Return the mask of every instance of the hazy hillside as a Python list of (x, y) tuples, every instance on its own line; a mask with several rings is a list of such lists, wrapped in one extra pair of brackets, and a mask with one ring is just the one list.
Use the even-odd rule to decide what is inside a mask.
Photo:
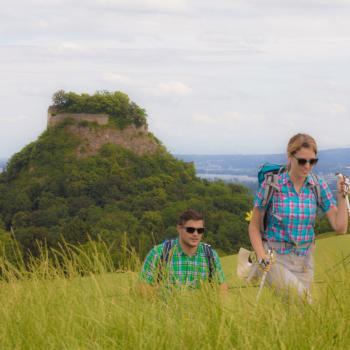
[[(222, 179), (223, 181), (243, 184), (256, 191), (257, 186), (257, 172), (260, 166), (267, 162), (271, 163), (284, 164), (287, 157), (283, 154), (264, 154), (262, 155), (176, 155), (177, 158), (188, 162), (193, 162), (195, 166), (197, 174), (201, 177), (209, 180), (218, 179)], [(319, 161), (317, 165), (314, 169), (315, 173), (322, 175), (334, 191), (336, 180), (335, 173), (340, 172), (344, 174), (350, 175), (350, 148), (338, 149), (320, 151), (318, 155)]]
[(0, 159), (0, 172), (4, 169), (8, 160), (3, 158), (4, 159)]
[[(263, 154), (261, 155), (175, 155), (180, 159), (190, 162), (194, 162), (196, 170), (199, 173), (236, 174), (241, 175), (256, 176), (256, 172), (260, 165), (266, 162), (281, 164), (285, 163), (287, 157), (283, 154)], [(319, 162), (315, 168), (316, 172), (324, 174), (339, 172), (348, 173), (350, 174), (350, 148), (346, 148), (342, 149), (336, 149), (319, 151), (318, 156)]]

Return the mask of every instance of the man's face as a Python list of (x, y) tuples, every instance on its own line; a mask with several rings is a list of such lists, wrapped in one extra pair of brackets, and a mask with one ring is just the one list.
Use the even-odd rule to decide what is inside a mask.
[(204, 229), (204, 224), (203, 220), (189, 220), (184, 223), (185, 224), (179, 225), (177, 225), (177, 230), (179, 234), (179, 239), (181, 243), (189, 247), (190, 248), (198, 247), (199, 244), (202, 238), (203, 234), (199, 233), (198, 232), (198, 228), (200, 232)]

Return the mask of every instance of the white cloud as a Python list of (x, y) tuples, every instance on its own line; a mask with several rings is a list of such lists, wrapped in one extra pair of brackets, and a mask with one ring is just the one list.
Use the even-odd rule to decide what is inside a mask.
[(245, 130), (249, 130), (251, 128), (268, 121), (267, 115), (256, 113), (247, 113), (235, 111), (230, 112), (222, 112), (215, 116), (211, 115), (203, 114), (199, 113), (195, 113), (192, 118), (193, 123), (199, 123), (203, 125), (207, 124), (211, 127), (216, 127), (220, 129), (224, 128), (225, 130), (232, 129), (241, 128)]
[[(1, 123), (12, 124), (16, 124), (25, 121), (29, 120), (31, 118), (27, 115), (22, 114), (12, 117), (6, 117), (0, 116), (0, 121)], [(4, 127), (4, 125), (1, 126)]]
[(158, 96), (185, 96), (190, 94), (191, 92), (191, 88), (185, 84), (179, 81), (172, 81), (174, 82), (161, 83), (157, 84), (157, 86), (153, 89), (153, 93)]
[(108, 73), (104, 75), (102, 79), (107, 82), (115, 83), (119, 84), (128, 85), (133, 85), (136, 83), (135, 80), (134, 80), (128, 76), (121, 74), (112, 73)]
[(199, 114), (195, 113), (193, 117), (193, 122), (197, 123), (206, 124), (214, 124), (218, 121), (213, 117), (205, 114)]
[[(8, 0), (2, 7), (0, 18), (0, 32), (8, 33), (0, 38), (0, 100), (1, 106), (0, 149), (3, 155), (21, 147), (40, 133), (46, 125), (46, 112), (52, 93), (62, 88), (67, 91), (88, 92), (105, 89), (124, 91), (134, 101), (148, 111), (150, 128), (173, 152), (223, 153), (272, 151), (276, 148), (283, 149), (291, 133), (304, 129), (328, 145), (349, 145), (350, 122), (348, 115), (349, 110), (350, 72), (348, 67), (350, 58), (350, 1), (334, 0), (221, 0), (214, 2), (210, 0), (76, 0)], [(14, 116), (31, 115), (31, 120), (21, 120)], [(17, 138), (9, 136), (17, 132)]]
[(333, 114), (342, 114), (347, 112), (347, 111), (346, 107), (340, 104), (336, 103), (335, 103), (331, 106), (330, 111), (330, 113)]
[(143, 10), (143, 9), (150, 10), (173, 10), (171, 11), (185, 10), (188, 6), (188, 0), (126, 0), (128, 1), (122, 0), (96, 0), (96, 3), (100, 5), (105, 5), (122, 8), (126, 9)]
[(59, 44), (55, 50), (59, 50), (57, 51), (61, 53), (67, 52), (86, 53), (90, 51), (92, 49), (81, 44), (75, 42), (71, 42), (67, 41), (68, 42), (63, 42)]
[(34, 24), (35, 25), (40, 29), (45, 29), (49, 28), (49, 22), (43, 19), (41, 19), (37, 20)]

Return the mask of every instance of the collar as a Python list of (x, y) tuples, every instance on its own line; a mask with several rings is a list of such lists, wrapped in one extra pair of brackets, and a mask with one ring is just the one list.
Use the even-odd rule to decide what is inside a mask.
[[(293, 185), (292, 181), (289, 175), (288, 171), (282, 173), (282, 184), (284, 185), (288, 183), (288, 182)], [(315, 183), (313, 178), (311, 174), (309, 173), (305, 180), (304, 184), (312, 186), (315, 186)]]
[(315, 186), (315, 182), (313, 176), (309, 174), (306, 179), (306, 183), (307, 181), (309, 185), (314, 186)]
[[(181, 246), (179, 242), (179, 240), (177, 237), (174, 242), (174, 246), (176, 246), (178, 256), (179, 255), (183, 255), (188, 256), (184, 251)], [(201, 248), (202, 242), (200, 242), (197, 248), (196, 254), (194, 255), (193, 256), (199, 255), (197, 254), (199, 253)]]
[(288, 183), (288, 182), (292, 183), (292, 182), (288, 173), (288, 171), (285, 171), (285, 172), (281, 174), (282, 180), (282, 184), (284, 185)]

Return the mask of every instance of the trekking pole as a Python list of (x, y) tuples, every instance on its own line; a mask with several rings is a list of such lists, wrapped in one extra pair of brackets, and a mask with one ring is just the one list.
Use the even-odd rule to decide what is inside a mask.
[(350, 217), (350, 208), (349, 197), (350, 181), (350, 177), (344, 175), (340, 173), (336, 173), (336, 177), (337, 176), (343, 179), (344, 179), (344, 188), (343, 195), (346, 201), (347, 209)]
[(259, 299), (262, 291), (265, 284), (266, 278), (271, 266), (275, 261), (275, 257), (274, 252), (272, 249), (268, 249), (268, 256), (269, 256), (267, 261), (263, 261), (259, 263), (261, 269), (264, 271), (262, 277), (259, 287), (258, 293), (257, 294), (256, 301), (257, 303)]

